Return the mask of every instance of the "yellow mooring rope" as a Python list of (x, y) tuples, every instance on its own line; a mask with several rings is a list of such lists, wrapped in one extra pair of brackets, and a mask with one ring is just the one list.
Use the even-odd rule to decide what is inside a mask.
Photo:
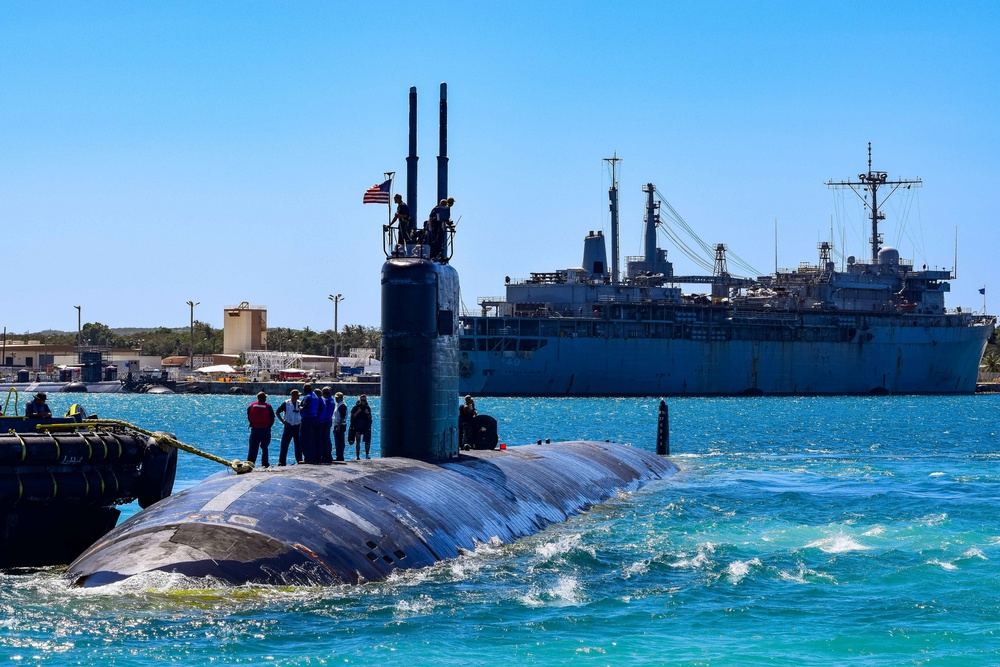
[(87, 419), (82, 422), (66, 424), (38, 424), (37, 428), (44, 431), (59, 430), (75, 430), (85, 426), (92, 430), (100, 426), (111, 426), (120, 427), (134, 431), (152, 438), (155, 444), (165, 451), (172, 447), (207, 459), (232, 469), (238, 474), (250, 473), (254, 468), (253, 462), (237, 459), (230, 461), (181, 442), (164, 433), (150, 431), (121, 420), (95, 419)]

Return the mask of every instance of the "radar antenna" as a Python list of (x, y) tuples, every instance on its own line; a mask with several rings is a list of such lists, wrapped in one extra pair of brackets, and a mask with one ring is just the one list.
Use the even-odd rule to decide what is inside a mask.
[[(889, 181), (887, 172), (872, 171), (872, 144), (868, 141), (868, 173), (859, 174), (858, 181), (845, 181), (835, 182), (831, 180), (826, 183), (829, 188), (849, 188), (857, 194), (862, 200), (869, 211), (872, 224), (871, 249), (871, 259), (873, 264), (878, 262), (878, 253), (884, 238), (878, 231), (878, 222), (885, 219), (885, 215), (881, 212), (878, 197), (878, 189), (883, 186), (892, 186), (891, 190), (882, 200), (882, 204), (901, 186), (905, 185), (907, 189), (922, 186), (922, 179), (904, 179)], [(871, 202), (858, 190), (859, 186), (865, 192), (870, 191), (872, 195)]]

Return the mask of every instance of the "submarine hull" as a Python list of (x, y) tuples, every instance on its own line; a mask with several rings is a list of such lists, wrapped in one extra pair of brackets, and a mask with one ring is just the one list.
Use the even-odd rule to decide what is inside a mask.
[(66, 574), (75, 584), (90, 587), (105, 585), (137, 574), (160, 571), (232, 584), (325, 585), (381, 580), (395, 570), (428, 566), (495, 538), (508, 543), (581, 512), (617, 494), (674, 474), (676, 465), (649, 452), (620, 444), (579, 441), (464, 453), (452, 461), (433, 463), (401, 458), (376, 459), (331, 466), (302, 465), (239, 476), (223, 473), (162, 501), (119, 526), (70, 565)]

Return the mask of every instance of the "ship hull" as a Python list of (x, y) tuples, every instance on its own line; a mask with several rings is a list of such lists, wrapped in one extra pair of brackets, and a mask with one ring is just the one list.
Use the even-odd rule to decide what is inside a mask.
[(974, 326), (939, 325), (940, 321), (922, 326), (912, 323), (830, 328), (795, 325), (746, 338), (784, 338), (788, 340), (739, 340), (748, 330), (735, 325), (710, 327), (692, 336), (683, 332), (670, 338), (554, 336), (540, 339), (532, 351), (519, 350), (520, 342), (491, 340), (495, 349), (463, 351), (460, 390), (463, 394), (503, 396), (695, 395), (803, 395), (912, 394), (959, 394), (975, 392), (980, 360), (993, 327), (992, 321)]

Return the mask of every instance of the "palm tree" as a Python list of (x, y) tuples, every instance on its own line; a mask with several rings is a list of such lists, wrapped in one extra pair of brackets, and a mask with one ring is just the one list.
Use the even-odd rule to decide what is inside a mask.
[(988, 349), (986, 353), (984, 354), (981, 365), (984, 371), (991, 373), (996, 373), (1000, 372), (1000, 354), (994, 349)]

